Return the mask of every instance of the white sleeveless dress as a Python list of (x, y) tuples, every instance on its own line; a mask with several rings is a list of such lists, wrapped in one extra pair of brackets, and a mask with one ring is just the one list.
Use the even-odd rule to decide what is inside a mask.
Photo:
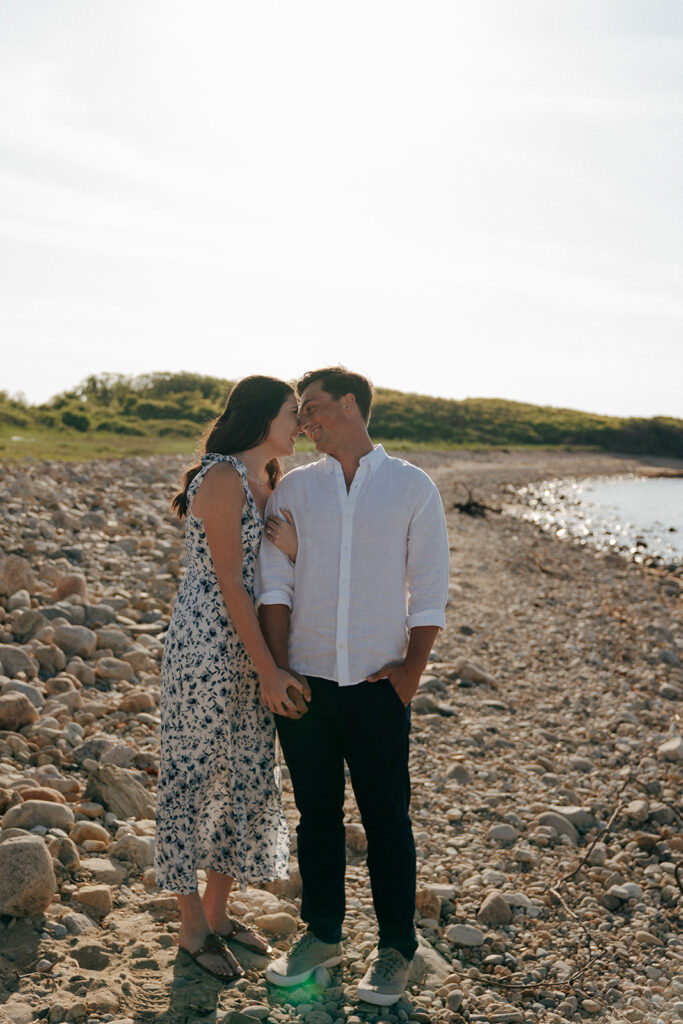
[(287, 877), (289, 858), (288, 834), (276, 778), (273, 716), (260, 699), (257, 675), (229, 617), (218, 584), (202, 521), (192, 515), (192, 500), (208, 468), (227, 461), (240, 473), (246, 497), (242, 512), (243, 582), (253, 598), (253, 576), (264, 524), (249, 487), (245, 465), (236, 457), (211, 454), (202, 457), (202, 468), (190, 483), (185, 527), (188, 567), (179, 591), (165, 643), (161, 674), (161, 745), (157, 800), (156, 876), (159, 886), (182, 895), (197, 890), (196, 870), (201, 867), (232, 876), (241, 885)]

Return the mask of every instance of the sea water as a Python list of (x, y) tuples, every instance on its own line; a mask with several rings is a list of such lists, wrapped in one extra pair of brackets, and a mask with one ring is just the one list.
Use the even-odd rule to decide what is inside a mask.
[(683, 478), (667, 478), (637, 477), (631, 476), (591, 478), (580, 480), (550, 480), (515, 490), (525, 504), (521, 516), (562, 538), (575, 538), (598, 548), (615, 550), (639, 562), (652, 557), (664, 563), (683, 563)]

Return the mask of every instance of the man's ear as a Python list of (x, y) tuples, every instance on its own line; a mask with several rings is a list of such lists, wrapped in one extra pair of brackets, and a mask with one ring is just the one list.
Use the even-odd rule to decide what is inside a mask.
[(352, 406), (356, 404), (356, 400), (354, 395), (351, 392), (341, 397), (342, 408), (344, 412), (348, 412), (351, 410)]

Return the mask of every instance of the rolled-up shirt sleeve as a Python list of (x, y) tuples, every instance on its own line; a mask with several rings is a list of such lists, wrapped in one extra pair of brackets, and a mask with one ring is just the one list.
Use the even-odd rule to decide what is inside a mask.
[[(257, 606), (280, 604), (292, 608), (294, 591), (295, 566), (289, 557), (272, 544), (264, 533), (254, 575), (254, 590)], [(266, 508), (266, 518), (270, 515), (280, 515), (281, 505), (277, 491), (269, 498)]]
[(431, 486), (424, 502), (412, 518), (408, 535), (407, 572), (408, 603), (407, 627), (430, 626), (445, 627), (445, 608), (448, 595), (449, 569), (449, 545), (445, 517), (440, 496), (436, 486), (430, 482)]

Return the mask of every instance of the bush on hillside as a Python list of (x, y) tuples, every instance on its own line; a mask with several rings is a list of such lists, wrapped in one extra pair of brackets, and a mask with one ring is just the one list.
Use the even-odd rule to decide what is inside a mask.
[(109, 432), (123, 435), (136, 436), (145, 436), (145, 431), (132, 421), (121, 418), (107, 418), (102, 420), (96, 425), (95, 430), (99, 432)]
[(84, 433), (90, 429), (91, 422), (89, 416), (82, 412), (75, 411), (71, 409), (67, 409), (62, 412), (61, 417), (62, 422), (65, 426), (73, 428)]

